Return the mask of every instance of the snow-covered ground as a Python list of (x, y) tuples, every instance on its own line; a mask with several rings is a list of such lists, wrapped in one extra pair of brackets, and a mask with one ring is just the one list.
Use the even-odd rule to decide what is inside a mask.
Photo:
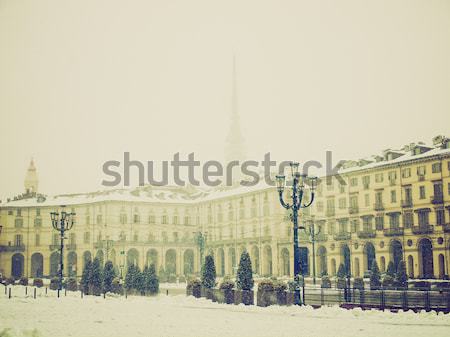
[(450, 315), (423, 312), (419, 314), (408, 312), (395, 313), (376, 311), (347, 310), (336, 307), (326, 307), (316, 310), (309, 307), (281, 307), (275, 306), (264, 308), (252, 306), (217, 304), (205, 299), (197, 299), (180, 295), (174, 296), (140, 297), (130, 296), (126, 299), (122, 297), (101, 297), (87, 296), (80, 298), (80, 292), (68, 293), (67, 297), (55, 298), (55, 292), (51, 291), (46, 295), (43, 289), (38, 290), (37, 299), (32, 299), (33, 291), (29, 286), (28, 297), (25, 297), (24, 287), (14, 287), (11, 299), (4, 295), (4, 290), (1, 286), (0, 301), (0, 336), (58, 336), (190, 336), (316, 336), (393, 336), (398, 337), (430, 336), (437, 337), (450, 335)]

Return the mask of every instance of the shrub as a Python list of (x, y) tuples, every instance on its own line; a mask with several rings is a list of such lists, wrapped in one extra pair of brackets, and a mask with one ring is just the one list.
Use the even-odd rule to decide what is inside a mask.
[(114, 278), (111, 284), (111, 292), (122, 295), (123, 293), (123, 287), (121, 283), (120, 284), (120, 279), (116, 277), (117, 278)]
[(88, 292), (94, 295), (100, 295), (102, 288), (102, 269), (101, 267), (99, 258), (96, 257), (93, 262), (91, 268), (91, 270), (89, 280), (89, 285), (90, 291)]
[(130, 264), (127, 268), (127, 272), (125, 278), (125, 289), (128, 291), (135, 289), (135, 280), (137, 272), (137, 269), (135, 265), (134, 264)]
[(281, 281), (277, 281), (273, 283), (273, 285), (274, 291), (279, 292), (277, 293), (283, 292), (287, 290), (287, 284)]
[(395, 286), (398, 288), (403, 289), (407, 289), (408, 287), (408, 276), (406, 270), (406, 265), (404, 261), (403, 260), (399, 262), (397, 273), (395, 277)]
[(50, 285), (49, 286), (51, 290), (57, 290), (59, 287), (59, 278), (57, 277), (53, 277), (50, 282)]
[(202, 282), (202, 286), (209, 289), (214, 288), (215, 285), (216, 273), (213, 256), (209, 255), (205, 257), (205, 260), (204, 265), (202, 269), (202, 276), (201, 280)]
[(336, 276), (338, 277), (336, 278), (345, 278), (346, 274), (346, 273), (345, 269), (344, 264), (341, 263), (339, 266)]
[(231, 280), (227, 279), (224, 279), (222, 283), (220, 284), (219, 288), (222, 290), (231, 290), (235, 287), (235, 283)]
[(43, 280), (40, 278), (35, 278), (33, 281), (33, 286), (38, 287), (38, 288), (43, 287)]
[(29, 281), (27, 277), (21, 277), (19, 281), (19, 285), (27, 286)]
[(388, 274), (386, 274), (383, 279), (382, 281), (382, 285), (384, 289), (392, 289), (394, 284), (394, 278)]
[(295, 291), (297, 286), (300, 288), (303, 287), (304, 283), (304, 279), (303, 276), (299, 276), (296, 278), (294, 278), (294, 280), (288, 282), (288, 288), (290, 292), (294, 292)]
[(268, 279), (261, 281), (258, 285), (258, 291), (263, 291), (261, 292), (269, 291), (273, 291), (274, 289), (274, 284), (272, 280)]
[(14, 278), (10, 278), (12, 277), (4, 279), (3, 283), (7, 286), (8, 285), (14, 284), (15, 281)]
[(236, 284), (238, 289), (243, 290), (252, 290), (254, 285), (254, 282), (252, 272), (252, 266), (249, 254), (245, 249), (244, 251), (241, 255), (239, 265), (237, 272), (237, 280)]
[(187, 290), (186, 288), (188, 294), (191, 294), (196, 297), (200, 297), (201, 293), (201, 284), (202, 286), (201, 280), (192, 278), (193, 279), (188, 280), (187, 286)]
[(67, 278), (69, 279), (65, 280), (65, 286), (64, 284), (65, 289), (69, 290), (70, 291), (77, 291), (78, 288), (77, 281), (75, 278)]
[(346, 278), (337, 278), (337, 283), (336, 285), (338, 289), (345, 289), (347, 286), (347, 282)]
[(88, 294), (89, 292), (89, 283), (92, 266), (92, 262), (90, 259), (86, 261), (82, 275), (80, 282), (80, 287), (83, 292), (83, 293)]
[(363, 290), (364, 290), (364, 282), (363, 278), (359, 277), (358, 277), (354, 279), (353, 286), (354, 289)]
[(323, 277), (322, 275), (321, 284), (321, 288), (331, 288), (331, 281), (329, 277), (324, 275)]
[(379, 289), (380, 285), (380, 273), (376, 260), (373, 260), (372, 267), (371, 265), (370, 282), (370, 289), (373, 290)]

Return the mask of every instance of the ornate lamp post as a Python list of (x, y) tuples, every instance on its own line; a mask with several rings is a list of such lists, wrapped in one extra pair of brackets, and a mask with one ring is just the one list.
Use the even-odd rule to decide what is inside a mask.
[[(292, 196), (291, 194), (292, 204), (286, 203), (283, 199), (283, 193), (286, 182), (285, 176), (283, 175), (276, 176), (277, 184), (277, 188), (281, 205), (286, 209), (292, 209), (291, 219), (293, 223), (294, 241), (293, 243), (294, 247), (294, 278), (298, 282), (300, 269), (300, 257), (298, 243), (298, 211), (302, 208), (307, 208), (313, 203), (315, 190), (317, 182), (317, 177), (307, 177), (307, 175), (299, 173), (299, 163), (295, 162), (290, 162), (292, 181)], [(306, 186), (304, 185), (308, 180), (309, 184), (309, 188), (311, 192), (311, 196), (310, 201), (306, 204), (303, 203), (303, 198)], [(300, 290), (297, 282), (294, 299), (295, 304), (300, 305)], [(304, 230), (304, 227), (300, 228)]]
[(207, 232), (204, 233), (204, 234), (200, 231), (196, 232), (194, 232), (194, 239), (196, 244), (198, 245), (200, 254), (200, 269), (201, 269), (203, 261), (204, 250), (206, 246), (207, 236)]
[(315, 286), (316, 282), (316, 267), (315, 244), (317, 237), (320, 233), (321, 232), (320, 227), (316, 231), (315, 225), (314, 218), (312, 215), (311, 224), (307, 227), (309, 228), (303, 228), (303, 229), (308, 236), (312, 245), (313, 265), (313, 283)]
[(63, 258), (64, 240), (65, 238), (64, 233), (73, 228), (74, 222), (75, 213), (62, 211), (60, 215), (58, 212), (51, 212), (50, 215), (51, 215), (52, 227), (60, 233), (60, 260), (59, 279), (59, 283), (58, 287), (60, 291), (62, 289), (63, 273)]

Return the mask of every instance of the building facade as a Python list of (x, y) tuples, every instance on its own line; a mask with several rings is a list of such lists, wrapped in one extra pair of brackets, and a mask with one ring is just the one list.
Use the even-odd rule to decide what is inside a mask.
[[(240, 255), (246, 249), (250, 254), (254, 273), (263, 276), (293, 276), (293, 264), (292, 225), (286, 212), (280, 205), (276, 188), (262, 183), (252, 187), (234, 187), (205, 190), (192, 187), (157, 187), (151, 186), (73, 195), (45, 196), (38, 193), (38, 182), (35, 164), (31, 162), (25, 183), (26, 193), (0, 204), (0, 271), (4, 277), (50, 277), (57, 274), (59, 266), (59, 234), (51, 227), (50, 212), (64, 210), (76, 212), (75, 225), (66, 235), (64, 255), (65, 275), (80, 277), (86, 260), (96, 257), (103, 261), (111, 260), (119, 272), (124, 273), (130, 262), (141, 266), (152, 264), (174, 275), (188, 275), (199, 272), (201, 256), (200, 236), (204, 238), (204, 254), (213, 254), (218, 276), (235, 274)], [(410, 278), (445, 278), (449, 273), (450, 221), (450, 141), (444, 137), (435, 137), (433, 145), (410, 144), (399, 150), (386, 150), (382, 155), (344, 163), (338, 175), (321, 178), (312, 207), (301, 211), (300, 221), (307, 229), (300, 232), (300, 252), (303, 273), (311, 276), (315, 268), (317, 277), (325, 273), (334, 276), (341, 263), (354, 276), (363, 276), (375, 259), (383, 272), (391, 260), (396, 265), (404, 259)], [(308, 230), (313, 227), (317, 235), (311, 237)]]

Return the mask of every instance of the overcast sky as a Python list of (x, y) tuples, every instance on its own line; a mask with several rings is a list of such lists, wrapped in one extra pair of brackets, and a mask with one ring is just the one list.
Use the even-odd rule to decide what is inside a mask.
[(238, 0), (216, 1), (211, 0), (79, 1), (45, 0), (0, 0), (0, 198), (23, 192), (23, 180), (30, 158), (34, 157), (40, 179), (40, 191), (47, 194), (101, 190), (102, 163), (110, 159), (123, 160), (123, 151), (140, 160), (170, 160), (174, 152), (195, 152), (200, 159), (222, 159), (230, 119), (232, 59), (236, 55), (240, 121), (249, 157), (260, 161), (268, 150), (276, 159), (324, 160), (326, 150), (333, 150), (335, 158), (359, 158), (419, 140), (428, 141), (436, 134), (450, 135), (450, 1), (413, 0), (362, 1)]

